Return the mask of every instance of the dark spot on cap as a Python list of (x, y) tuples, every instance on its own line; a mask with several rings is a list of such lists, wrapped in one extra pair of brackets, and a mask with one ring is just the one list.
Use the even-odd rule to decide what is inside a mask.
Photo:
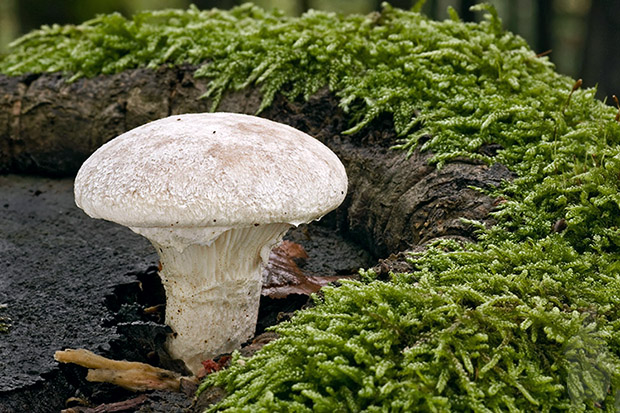
[(260, 225), (259, 223), (255, 223), (254, 226), (256, 227)]

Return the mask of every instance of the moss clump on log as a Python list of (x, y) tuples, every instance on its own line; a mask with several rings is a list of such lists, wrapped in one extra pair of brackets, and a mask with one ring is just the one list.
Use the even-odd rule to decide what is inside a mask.
[[(520, 37), (504, 31), (493, 10), (485, 7), (488, 19), (478, 24), (460, 22), (454, 12), (451, 20), (436, 23), (417, 13), (384, 7), (383, 11), (366, 16), (310, 12), (292, 19), (248, 5), (229, 11), (171, 11), (139, 14), (130, 21), (117, 15), (103, 16), (82, 25), (46, 28), (15, 41), (12, 52), (0, 64), (0, 71), (10, 74), (57, 70), (88, 77), (134, 67), (181, 63), (202, 64), (195, 75), (211, 78), (210, 96), (255, 85), (262, 89), (264, 109), (278, 92), (292, 99), (307, 98), (326, 85), (350, 114), (350, 132), (358, 131), (381, 115), (391, 114), (403, 150), (431, 150), (438, 165), (463, 157), (486, 163), (501, 162), (518, 175), (492, 193), (498, 201), (494, 228), (480, 228), (478, 244), (441, 242), (409, 257), (413, 271), (383, 281), (364, 271), (363, 280), (325, 289), (316, 306), (275, 328), (282, 338), (266, 346), (253, 359), (236, 358), (231, 369), (209, 377), (202, 386), (221, 385), (229, 396), (210, 410), (253, 411), (615, 411), (620, 404), (620, 187), (620, 129), (615, 110), (594, 99), (594, 90), (582, 90), (573, 79), (557, 74), (546, 58), (537, 57)], [(498, 148), (491, 156), (488, 147)]]

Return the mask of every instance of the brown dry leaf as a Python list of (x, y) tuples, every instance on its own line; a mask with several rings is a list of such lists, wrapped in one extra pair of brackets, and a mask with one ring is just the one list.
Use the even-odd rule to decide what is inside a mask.
[(276, 340), (278, 337), (277, 333), (271, 331), (267, 331), (255, 337), (249, 345), (244, 347), (239, 350), (240, 354), (244, 357), (250, 358), (267, 344), (272, 341)]
[(284, 255), (297, 262), (301, 261), (300, 260), (304, 261), (309, 258), (309, 257), (303, 246), (294, 242), (287, 240), (283, 240), (274, 250), (280, 251)]
[(284, 298), (292, 294), (309, 295), (319, 291), (324, 286), (333, 281), (349, 278), (349, 276), (331, 276), (321, 277), (305, 275), (296, 263), (308, 259), (308, 255), (302, 246), (291, 241), (285, 240), (271, 251), (269, 260), (263, 272), (263, 280), (262, 295), (272, 298)]

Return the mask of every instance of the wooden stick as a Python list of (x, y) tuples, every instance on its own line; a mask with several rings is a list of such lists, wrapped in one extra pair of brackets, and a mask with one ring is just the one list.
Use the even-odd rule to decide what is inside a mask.
[(73, 363), (89, 369), (86, 379), (92, 382), (106, 382), (134, 391), (159, 390), (180, 391), (181, 379), (195, 381), (195, 378), (184, 377), (174, 372), (138, 362), (112, 360), (95, 354), (85, 349), (69, 349), (62, 351), (57, 351), (54, 356), (55, 360), (64, 363)]

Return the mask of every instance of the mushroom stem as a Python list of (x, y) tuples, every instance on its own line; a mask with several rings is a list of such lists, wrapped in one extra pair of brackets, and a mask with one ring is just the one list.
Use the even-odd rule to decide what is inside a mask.
[(172, 357), (183, 360), (189, 369), (196, 374), (202, 368), (201, 361), (212, 358), (220, 354), (231, 352), (253, 336), (257, 320), (262, 280), (262, 266), (267, 261), (271, 248), (279, 242), (291, 225), (282, 223), (230, 229), (222, 233), (208, 245), (192, 244), (184, 247), (162, 245), (151, 239), (158, 252), (161, 263), (160, 276), (166, 292), (166, 323), (175, 333), (167, 340), (167, 348)]

